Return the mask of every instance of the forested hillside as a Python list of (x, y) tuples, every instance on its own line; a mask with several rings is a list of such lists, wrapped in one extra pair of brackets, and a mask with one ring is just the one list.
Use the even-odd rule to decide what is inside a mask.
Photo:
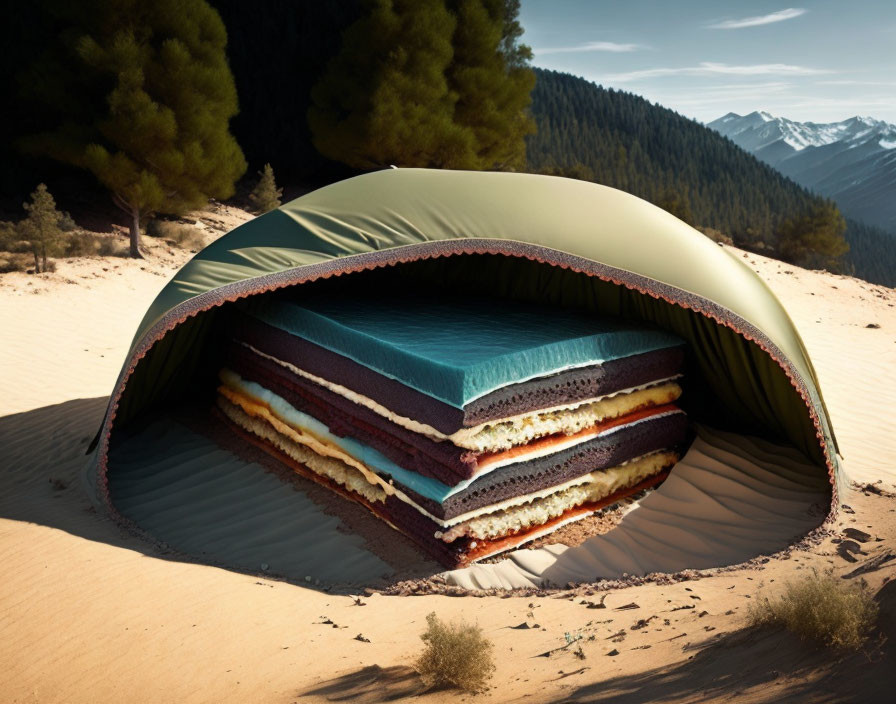
[(795, 263), (852, 273), (872, 281), (896, 285), (896, 250), (885, 232), (844, 220), (833, 203), (808, 192), (711, 129), (632, 94), (602, 88), (572, 75), (530, 68), (531, 51), (522, 41), (518, 0), (357, 0), (319, 4), (269, 0), (260, 8), (234, 0), (157, 0), (149, 11), (133, 0), (91, 4), (82, 9), (52, 0), (22, 6), (0, 29), (0, 55), (10, 68), (0, 78), (13, 101), (0, 116), (0, 127), (7, 137), (0, 149), (5, 162), (0, 210), (15, 220), (25, 196), (46, 182), (64, 210), (87, 215), (96, 203), (113, 202), (126, 213), (135, 257), (141, 228), (154, 214), (176, 214), (211, 197), (227, 198), (244, 172), (254, 181), (264, 168), (270, 194), (305, 190), (384, 165), (532, 171), (576, 177), (616, 187), (651, 201), (705, 232)]
[(845, 257), (846, 271), (868, 281), (896, 288), (896, 237), (886, 231), (847, 218), (846, 238), (851, 248)]
[[(785, 221), (831, 207), (829, 202), (799, 186), (712, 130), (673, 111), (626, 92), (603, 88), (580, 77), (536, 68), (537, 79), (533, 94), (532, 110), (538, 131), (527, 139), (529, 170), (567, 175), (593, 181), (624, 190), (658, 204), (694, 226), (722, 231), (741, 246), (779, 252), (779, 235)], [(886, 246), (886, 234), (849, 221), (845, 237), (852, 247), (842, 260), (842, 270), (881, 283), (896, 284), (896, 252)]]

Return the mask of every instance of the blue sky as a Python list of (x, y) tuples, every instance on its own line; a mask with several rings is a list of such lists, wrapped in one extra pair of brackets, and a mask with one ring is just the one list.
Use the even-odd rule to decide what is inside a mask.
[(744, 114), (760, 109), (799, 121), (833, 122), (858, 114), (896, 123), (896, 0), (837, 0), (766, 2), (653, 1), (635, 0), (523, 0), (520, 19), (525, 30), (524, 41), (536, 51), (533, 65), (577, 74), (604, 86), (627, 90), (706, 123), (728, 112)]

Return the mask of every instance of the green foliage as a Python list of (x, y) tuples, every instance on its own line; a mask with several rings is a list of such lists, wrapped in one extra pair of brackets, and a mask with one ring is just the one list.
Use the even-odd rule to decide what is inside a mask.
[(452, 117), (457, 96), (448, 86), (445, 73), (452, 57), (451, 37), (456, 23), (441, 0), (368, 0), (361, 18), (345, 31), (341, 51), (333, 60), (313, 90), (308, 119), (316, 148), (327, 157), (355, 168), (368, 169), (391, 165), (447, 167), (465, 165), (473, 158), (473, 140), (471, 134), (454, 123)]
[(272, 167), (268, 162), (264, 167), (263, 171), (259, 172), (259, 180), (249, 196), (250, 199), (254, 205), (257, 213), (262, 214), (279, 207), (281, 203), (282, 189), (277, 188)]
[(414, 665), (427, 685), (434, 687), (455, 687), (468, 691), (478, 691), (483, 689), (486, 681), (491, 677), (495, 667), (493, 663), (493, 644), (483, 636), (480, 627), (463, 623), (447, 624), (441, 621), (434, 612), (427, 615), (427, 630), (420, 636), (425, 644), (424, 651)]
[(845, 237), (849, 245), (849, 250), (844, 259), (844, 272), (864, 279), (871, 282), (891, 287), (896, 287), (896, 233), (892, 233), (847, 218), (847, 226)]
[(577, 161), (568, 166), (561, 167), (554, 165), (544, 166), (537, 172), (544, 175), (549, 175), (587, 181), (595, 181), (595, 177), (593, 169)]
[(519, 42), (525, 31), (518, 20), (520, 8), (520, 0), (503, 0), (503, 24), (500, 50), (506, 61), (509, 70), (522, 69), (530, 71), (529, 64), (533, 57), (532, 48)]
[(803, 266), (824, 266), (830, 268), (836, 268), (840, 260), (849, 250), (849, 246), (843, 236), (846, 229), (845, 220), (832, 202), (826, 201), (816, 206), (807, 214), (799, 217), (786, 219), (778, 227), (776, 231), (777, 246), (780, 257), (787, 261)]
[(158, 0), (149, 4), (134, 0), (91, 1), (83, 3), (50, 2), (53, 17), (60, 27), (59, 39), (37, 58), (27, 73), (33, 86), (28, 98), (43, 114), (44, 127), (20, 141), (23, 149), (90, 170), (112, 193), (115, 203), (131, 217), (131, 255), (139, 256), (139, 217), (154, 212), (180, 212), (204, 203), (208, 197), (226, 198), (233, 194), (235, 180), (245, 171), (246, 163), (228, 128), (228, 121), (237, 111), (237, 96), (225, 56), (226, 32), (218, 14), (203, 0)]
[(492, 0), (366, 0), (360, 18), (345, 31), (341, 49), (313, 89), (308, 118), (315, 147), (327, 157), (355, 168), (368, 169), (390, 165), (480, 169), (520, 169), (525, 163), (525, 136), (534, 130), (528, 110), (534, 75), (524, 62), (532, 52), (516, 43), (521, 33), (514, 3)]
[(508, 3), (503, 0), (449, 0), (448, 6), (458, 21), (452, 40), (453, 58), (447, 70), (448, 85), (458, 96), (454, 112), (454, 122), (470, 130), (474, 138), (475, 161), (462, 166), (484, 169), (523, 170), (526, 164), (525, 136), (535, 131), (535, 125), (528, 111), (536, 74), (525, 64), (525, 57), (531, 57), (530, 48), (516, 44), (523, 31), (516, 19), (519, 3)]
[(834, 649), (847, 650), (858, 650), (866, 640), (877, 619), (879, 608), (865, 583), (855, 583), (834, 577), (830, 572), (819, 574), (813, 571), (812, 575), (788, 583), (782, 596), (777, 600), (759, 599), (751, 606), (748, 617), (751, 626), (781, 626), (800, 637)]
[(0, 251), (12, 251), (19, 239), (18, 229), (14, 223), (7, 221), (0, 221)]
[(686, 223), (693, 224), (693, 218), (690, 206), (690, 201), (686, 192), (680, 192), (673, 189), (668, 189), (655, 204)]
[(28, 214), (24, 220), (20, 221), (17, 227), (20, 237), (29, 243), (34, 259), (34, 265), (36, 273), (49, 271), (48, 257), (59, 254), (61, 250), (60, 245), (63, 234), (59, 224), (64, 215), (57, 210), (53, 196), (49, 193), (45, 184), (41, 183), (31, 195), (31, 201), (23, 203), (23, 207)]

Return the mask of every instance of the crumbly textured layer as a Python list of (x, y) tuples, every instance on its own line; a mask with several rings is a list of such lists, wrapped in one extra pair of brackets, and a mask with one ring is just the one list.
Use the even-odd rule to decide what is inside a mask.
[(640, 408), (669, 404), (678, 399), (683, 391), (677, 383), (668, 382), (660, 385), (618, 394), (610, 397), (587, 402), (574, 407), (563, 407), (520, 416), (480, 428), (459, 431), (451, 437), (451, 441), (462, 447), (483, 452), (496, 452), (527, 443), (537, 438), (558, 433), (573, 434), (609, 419), (616, 418)]
[(329, 478), (338, 484), (362, 496), (370, 502), (384, 502), (387, 495), (383, 488), (369, 482), (360, 471), (335, 458), (324, 456), (289, 438), (283, 432), (279, 432), (267, 421), (250, 415), (223, 395), (219, 395), (216, 402), (218, 407), (231, 421), (266, 441), (297, 462), (303, 464), (315, 473)]
[(574, 485), (526, 504), (475, 518), (456, 525), (435, 536), (449, 543), (462, 536), (492, 540), (523, 531), (545, 523), (581, 505), (598, 501), (620, 490), (632, 487), (675, 463), (679, 457), (673, 452), (659, 452), (619, 466), (591, 473), (584, 483)]

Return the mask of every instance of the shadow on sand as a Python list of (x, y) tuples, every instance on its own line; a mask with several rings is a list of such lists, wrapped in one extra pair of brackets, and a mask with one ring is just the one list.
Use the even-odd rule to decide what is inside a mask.
[(125, 545), (146, 552), (149, 546), (141, 541), (130, 540), (108, 519), (99, 514), (88, 497), (82, 482), (83, 471), (88, 461), (85, 451), (102, 420), (107, 401), (105, 397), (87, 399), (79, 399), (20, 413), (0, 417), (0, 452), (3, 458), (0, 480), (0, 517), (49, 526), (91, 540), (117, 545)]
[[(687, 659), (673, 666), (648, 670), (638, 674), (600, 680), (571, 691), (562, 698), (553, 696), (548, 700), (537, 691), (524, 695), (527, 702), (597, 702), (619, 704), (658, 702), (680, 702), (729, 701), (774, 704), (781, 702), (892, 702), (896, 649), (891, 646), (896, 636), (896, 580), (884, 585), (876, 597), (881, 607), (878, 629), (863, 652), (842, 655), (802, 642), (785, 631), (746, 628), (686, 649)], [(322, 697), (330, 701), (374, 702), (417, 698), (428, 691), (416, 672), (408, 666), (381, 667), (373, 665), (331, 679), (298, 695)]]
[(309, 690), (299, 693), (303, 697), (318, 696), (330, 701), (376, 702), (416, 698), (429, 691), (415, 670), (407, 666), (397, 666), (382, 668), (377, 665), (372, 665), (327, 681)]
[(728, 634), (695, 647), (688, 659), (672, 667), (650, 670), (634, 675), (608, 679), (581, 687), (560, 700), (566, 702), (600, 702), (622, 704), (641, 702), (716, 701), (729, 699), (754, 703), (799, 702), (892, 702), (896, 649), (892, 646), (896, 635), (896, 580), (883, 585), (877, 596), (880, 607), (878, 630), (862, 653), (840, 654), (802, 642), (790, 634), (782, 631), (749, 629)]
[[(49, 526), (94, 541), (126, 547), (156, 558), (206, 564), (245, 574), (261, 575), (334, 592), (356, 593), (365, 586), (386, 587), (397, 579), (431, 576), (443, 570), (439, 565), (421, 557), (411, 542), (363, 510), (296, 476), (279, 477), (269, 457), (259, 451), (248, 457), (221, 448), (222, 444), (167, 417), (141, 426), (142, 443), (129, 439), (127, 456), (119, 454), (114, 465), (127, 467), (127, 472), (109, 475), (116, 508), (148, 534), (142, 537), (120, 528), (90, 496), (87, 448), (103, 418), (107, 397), (74, 400), (0, 418), (0, 446), (3, 458), (3, 473), (0, 477), (0, 517)], [(377, 555), (385, 553), (405, 565), (397, 571)]]

